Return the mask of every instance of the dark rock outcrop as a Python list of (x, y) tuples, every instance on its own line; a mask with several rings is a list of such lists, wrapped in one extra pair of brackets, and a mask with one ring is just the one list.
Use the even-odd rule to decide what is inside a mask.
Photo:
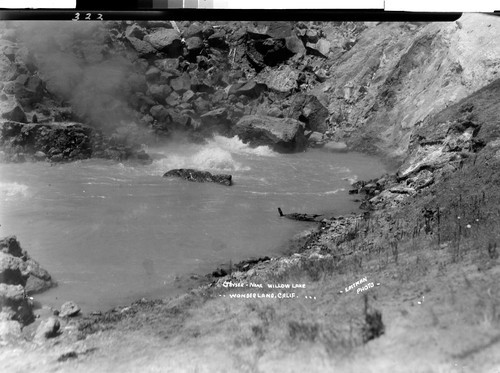
[(8, 339), (12, 337), (19, 337), (22, 325), (30, 324), (35, 318), (33, 312), (33, 304), (27, 295), (45, 290), (54, 285), (49, 274), (21, 248), (15, 236), (9, 236), (0, 240), (0, 339)]
[(234, 134), (238, 135), (243, 142), (249, 143), (253, 146), (269, 145), (276, 151), (281, 152), (295, 152), (304, 151), (307, 141), (304, 135), (304, 124), (292, 118), (276, 118), (268, 116), (249, 115), (241, 118), (238, 122), (232, 129)]
[(226, 174), (211, 174), (210, 172), (202, 171), (191, 169), (176, 169), (166, 172), (162, 177), (178, 177), (189, 181), (196, 182), (212, 182), (222, 184), (228, 186), (232, 186), (232, 175)]
[(49, 273), (44, 269), (24, 251), (20, 247), (19, 243), (15, 236), (9, 236), (0, 240), (0, 283), (19, 285), (23, 286), (26, 293), (31, 294), (38, 293), (48, 289), (55, 285)]

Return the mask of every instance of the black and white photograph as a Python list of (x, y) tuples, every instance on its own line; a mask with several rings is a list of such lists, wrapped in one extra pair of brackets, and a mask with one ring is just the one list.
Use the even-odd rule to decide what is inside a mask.
[(74, 372), (289, 373), (294, 372), (399, 373), (500, 373), (500, 16), (492, 13), (459, 13), (455, 20), (414, 19), (372, 20), (347, 16), (343, 19), (268, 19), (228, 20), (136, 17), (107, 20), (107, 12), (68, 12), (68, 19), (0, 19), (0, 372)]

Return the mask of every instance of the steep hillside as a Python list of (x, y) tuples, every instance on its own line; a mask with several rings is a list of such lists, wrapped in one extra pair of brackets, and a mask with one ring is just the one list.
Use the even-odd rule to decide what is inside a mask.
[(436, 113), (456, 102), (497, 78), (500, 67), (499, 42), (496, 36), (500, 31), (500, 23), (497, 18), (476, 14), (466, 14), (458, 21), (451, 24), (438, 23), (425, 25), (393, 24), (380, 24), (368, 28), (360, 34), (358, 42), (333, 65), (330, 71), (332, 78), (315, 88), (314, 94), (339, 117), (336, 134), (337, 139), (346, 139), (353, 148), (373, 150), (400, 160), (404, 158), (413, 129), (430, 114)]

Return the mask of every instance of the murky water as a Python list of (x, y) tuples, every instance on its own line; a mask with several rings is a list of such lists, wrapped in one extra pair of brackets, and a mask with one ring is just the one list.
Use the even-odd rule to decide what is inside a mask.
[[(288, 212), (329, 213), (344, 214), (358, 209), (347, 192), (353, 179), (376, 177), (384, 172), (383, 166), (377, 159), (356, 153), (340, 154), (311, 150), (304, 153), (287, 155), (274, 153), (267, 147), (251, 149), (236, 139), (217, 137), (207, 145), (179, 144), (148, 150), (156, 158), (152, 165), (138, 166), (100, 160), (91, 160), (51, 166), (47, 163), (0, 164), (0, 236), (16, 234), (22, 245), (59, 283), (58, 287), (35, 297), (40, 301), (58, 308), (66, 300), (75, 300), (84, 310), (105, 309), (144, 296), (167, 297), (173, 293), (175, 276), (193, 273), (209, 273), (220, 263), (259, 256), (277, 254), (292, 235), (306, 228), (307, 224), (278, 218), (277, 206)], [(224, 172), (233, 174), (234, 185), (230, 187), (214, 184), (201, 184), (160, 177), (169, 169), (181, 167), (203, 169), (218, 173)]]

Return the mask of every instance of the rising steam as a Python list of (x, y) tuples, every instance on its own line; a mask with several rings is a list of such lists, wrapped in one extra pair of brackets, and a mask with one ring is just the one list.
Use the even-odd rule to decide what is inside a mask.
[(137, 113), (130, 108), (127, 103), (127, 98), (133, 91), (129, 83), (130, 79), (135, 73), (133, 63), (125, 58), (123, 54), (116, 52), (108, 30), (102, 23), (84, 22), (18, 22), (17, 26), (18, 30), (18, 41), (27, 47), (34, 57), (41, 77), (46, 83), (47, 90), (71, 105), (75, 114), (83, 120), (101, 129), (111, 131), (126, 122), (135, 122)]

